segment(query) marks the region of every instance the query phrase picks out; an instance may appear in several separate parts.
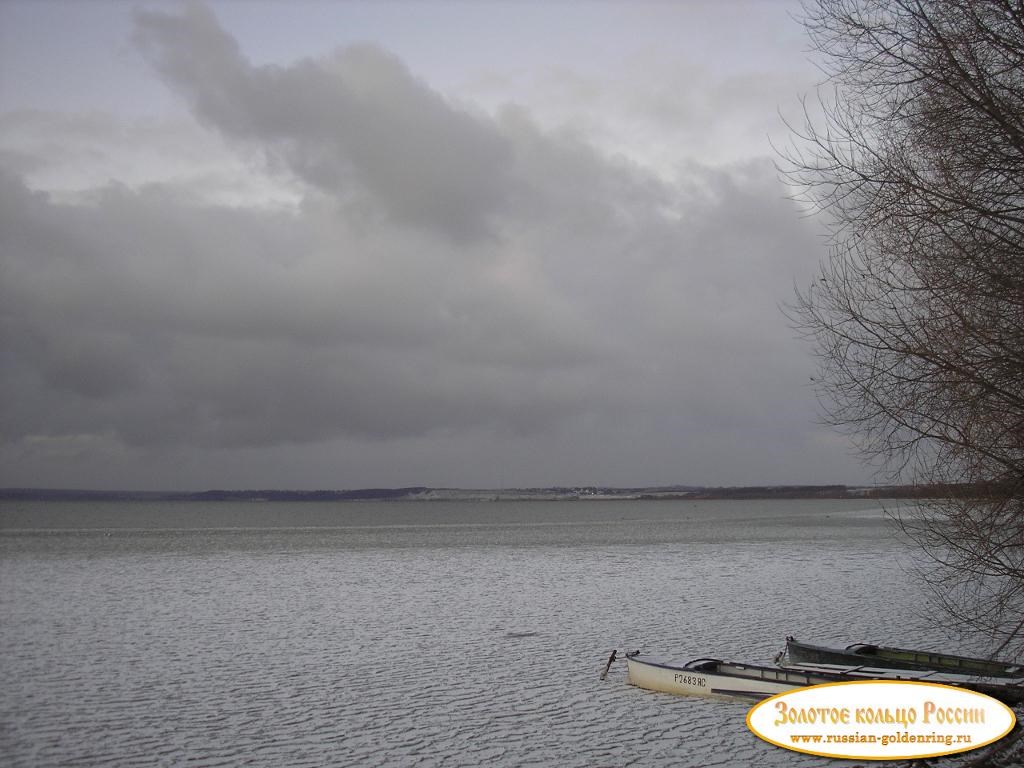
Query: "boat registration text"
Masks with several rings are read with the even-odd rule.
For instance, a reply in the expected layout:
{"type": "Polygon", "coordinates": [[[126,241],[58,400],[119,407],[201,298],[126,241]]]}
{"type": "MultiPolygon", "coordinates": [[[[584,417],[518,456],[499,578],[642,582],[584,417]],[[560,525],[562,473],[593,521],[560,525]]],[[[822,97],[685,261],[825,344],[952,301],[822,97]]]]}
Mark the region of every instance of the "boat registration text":
{"type": "Polygon", "coordinates": [[[689,674],[674,673],[674,681],[675,683],[696,687],[708,688],[707,679],[701,676],[689,674]]]}

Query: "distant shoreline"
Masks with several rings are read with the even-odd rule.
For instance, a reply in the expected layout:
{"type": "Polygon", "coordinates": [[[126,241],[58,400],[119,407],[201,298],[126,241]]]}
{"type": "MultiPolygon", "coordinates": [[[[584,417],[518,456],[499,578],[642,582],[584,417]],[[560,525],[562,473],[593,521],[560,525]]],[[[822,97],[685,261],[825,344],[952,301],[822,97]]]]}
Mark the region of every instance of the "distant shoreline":
{"type": "Polygon", "coordinates": [[[251,502],[398,501],[475,501],[678,500],[855,499],[908,498],[926,498],[949,495],[949,489],[915,486],[902,486],[786,485],[725,487],[673,486],[641,488],[617,488],[593,486],[497,489],[432,488],[428,487],[370,488],[347,490],[272,490],[143,491],[21,488],[0,488],[0,501],[161,501],[188,502],[247,501],[251,502]]]}

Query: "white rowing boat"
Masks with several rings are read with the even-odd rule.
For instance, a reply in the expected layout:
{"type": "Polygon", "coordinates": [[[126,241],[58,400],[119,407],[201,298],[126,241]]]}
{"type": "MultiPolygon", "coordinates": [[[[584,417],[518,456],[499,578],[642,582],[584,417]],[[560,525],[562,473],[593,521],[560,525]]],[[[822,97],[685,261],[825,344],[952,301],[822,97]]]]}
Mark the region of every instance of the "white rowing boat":
{"type": "Polygon", "coordinates": [[[991,696],[1011,705],[1024,702],[1024,679],[970,676],[931,670],[903,670],[862,666],[850,666],[827,664],[795,664],[784,667],[773,667],[702,658],[687,662],[678,662],[648,655],[626,654],[629,682],[645,689],[677,694],[719,698],[758,700],[799,687],[833,682],[876,680],[901,680],[931,682],[971,689],[991,696]]]}
{"type": "Polygon", "coordinates": [[[684,663],[647,655],[626,654],[629,682],[641,688],[669,693],[717,698],[758,700],[799,687],[826,681],[802,671],[724,661],[710,658],[701,658],[684,663]]]}

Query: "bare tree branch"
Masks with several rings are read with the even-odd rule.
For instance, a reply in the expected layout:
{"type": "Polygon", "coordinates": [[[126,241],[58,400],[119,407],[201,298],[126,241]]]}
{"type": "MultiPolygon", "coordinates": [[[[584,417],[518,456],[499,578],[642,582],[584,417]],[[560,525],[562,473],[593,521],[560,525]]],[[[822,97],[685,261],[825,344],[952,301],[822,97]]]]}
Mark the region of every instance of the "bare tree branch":
{"type": "Polygon", "coordinates": [[[817,282],[798,293],[789,317],[816,352],[820,368],[815,380],[828,423],[852,433],[866,457],[877,460],[889,479],[949,488],[949,496],[930,502],[903,525],[934,565],[922,574],[951,621],[990,633],[1008,650],[1024,655],[1024,4],[1008,0],[816,0],[805,6],[805,24],[831,89],[816,118],[808,107],[781,164],[798,197],[826,215],[831,227],[830,251],[817,282]]]}

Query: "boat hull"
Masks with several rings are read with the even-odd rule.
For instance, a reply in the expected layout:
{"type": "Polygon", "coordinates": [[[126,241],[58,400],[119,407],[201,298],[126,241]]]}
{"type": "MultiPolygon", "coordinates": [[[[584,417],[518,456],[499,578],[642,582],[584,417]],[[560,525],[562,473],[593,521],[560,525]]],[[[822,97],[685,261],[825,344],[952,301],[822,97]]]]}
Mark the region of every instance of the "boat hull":
{"type": "Polygon", "coordinates": [[[915,670],[937,670],[958,674],[1000,677],[1019,677],[1024,671],[1024,667],[1016,664],[990,660],[860,643],[851,645],[844,649],[802,643],[788,637],[785,654],[791,663],[854,665],[870,665],[874,667],[915,670]]]}
{"type": "Polygon", "coordinates": [[[654,691],[709,698],[757,701],[814,682],[810,676],[781,669],[777,670],[737,664],[719,663],[718,669],[732,670],[732,674],[698,668],[693,666],[649,656],[627,656],[629,682],[635,686],[654,691]],[[751,672],[744,677],[735,673],[742,671],[751,672]]]}
{"type": "Polygon", "coordinates": [[[876,667],[861,664],[853,666],[822,663],[789,664],[783,667],[767,667],[704,658],[682,663],[651,656],[633,654],[627,656],[629,682],[641,688],[674,694],[755,701],[804,686],[826,683],[879,680],[930,682],[975,690],[998,699],[1011,706],[1024,702],[1024,678],[1004,678],[971,676],[936,670],[910,670],[876,667]]]}
{"type": "Polygon", "coordinates": [[[940,670],[903,669],[862,665],[857,666],[823,663],[788,663],[784,669],[799,671],[815,676],[821,676],[838,680],[885,680],[927,682],[953,686],[976,691],[997,699],[1010,706],[1024,703],[1024,678],[1005,678],[986,676],[968,675],[940,670]]]}

